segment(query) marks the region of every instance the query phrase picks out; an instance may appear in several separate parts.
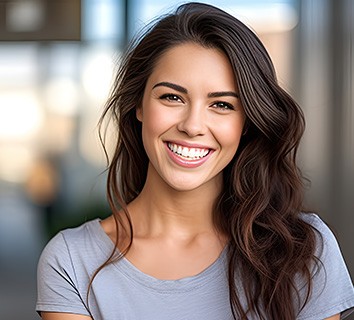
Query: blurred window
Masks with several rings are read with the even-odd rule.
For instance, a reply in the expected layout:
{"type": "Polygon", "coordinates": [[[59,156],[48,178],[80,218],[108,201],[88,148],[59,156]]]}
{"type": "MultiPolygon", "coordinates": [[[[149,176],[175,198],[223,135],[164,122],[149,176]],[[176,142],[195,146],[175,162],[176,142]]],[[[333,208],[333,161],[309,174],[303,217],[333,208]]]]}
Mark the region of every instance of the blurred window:
{"type": "MultiPolygon", "coordinates": [[[[217,0],[211,1],[206,0],[201,2],[217,6],[235,16],[248,25],[260,33],[269,32],[278,32],[292,29],[297,23],[296,0],[217,0]]],[[[147,23],[160,15],[172,10],[186,1],[177,1],[172,4],[163,0],[133,0],[127,1],[128,7],[127,11],[129,14],[128,33],[130,38],[147,23]]]]}

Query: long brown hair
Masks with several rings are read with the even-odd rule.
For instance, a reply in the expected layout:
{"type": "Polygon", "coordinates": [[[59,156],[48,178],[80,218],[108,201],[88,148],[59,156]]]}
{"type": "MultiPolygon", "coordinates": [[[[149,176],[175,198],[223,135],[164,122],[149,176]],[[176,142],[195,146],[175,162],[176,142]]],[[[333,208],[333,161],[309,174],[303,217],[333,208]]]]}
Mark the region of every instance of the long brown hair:
{"type": "MultiPolygon", "coordinates": [[[[317,261],[314,255],[316,243],[315,231],[302,219],[303,187],[301,174],[296,164],[296,153],[304,128],[304,119],[301,110],[291,97],[278,85],[273,65],[267,51],[256,35],[247,27],[233,16],[215,7],[199,3],[189,3],[179,7],[173,14],[166,15],[151,26],[131,46],[122,59],[111,95],[101,119],[101,126],[106,117],[111,117],[119,133],[115,151],[108,167],[108,178],[107,185],[108,199],[116,221],[117,231],[124,232],[129,235],[130,241],[123,255],[132,243],[133,231],[126,205],[137,197],[144,185],[149,161],[142,142],[140,122],[136,118],[136,108],[141,106],[145,85],[159,57],[171,47],[188,42],[196,43],[208,48],[218,48],[226,54],[231,64],[239,90],[240,100],[246,115],[246,129],[235,156],[224,170],[224,185],[214,207],[214,223],[219,230],[229,236],[228,267],[229,293],[232,312],[235,319],[245,319],[254,316],[260,319],[274,319],[291,320],[295,318],[308,299],[311,289],[312,270],[317,261]],[[307,284],[304,297],[300,297],[295,281],[296,276],[301,276],[307,284]],[[247,307],[242,305],[239,297],[240,287],[245,293],[247,307]],[[123,215],[118,213],[119,208],[123,208],[123,215]]],[[[115,259],[114,253],[100,269],[115,259]]]]}

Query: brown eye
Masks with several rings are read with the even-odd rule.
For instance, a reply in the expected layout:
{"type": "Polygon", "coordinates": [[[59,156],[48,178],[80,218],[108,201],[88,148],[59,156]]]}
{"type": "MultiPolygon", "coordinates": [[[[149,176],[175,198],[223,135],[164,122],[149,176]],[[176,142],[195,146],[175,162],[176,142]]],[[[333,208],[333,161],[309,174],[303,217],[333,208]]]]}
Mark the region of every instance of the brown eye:
{"type": "Polygon", "coordinates": [[[169,101],[170,102],[183,102],[182,99],[178,96],[174,94],[165,94],[161,96],[160,95],[160,99],[169,101]]]}
{"type": "Polygon", "coordinates": [[[215,108],[222,110],[234,110],[234,108],[230,103],[219,101],[221,102],[217,102],[212,105],[215,108]]]}

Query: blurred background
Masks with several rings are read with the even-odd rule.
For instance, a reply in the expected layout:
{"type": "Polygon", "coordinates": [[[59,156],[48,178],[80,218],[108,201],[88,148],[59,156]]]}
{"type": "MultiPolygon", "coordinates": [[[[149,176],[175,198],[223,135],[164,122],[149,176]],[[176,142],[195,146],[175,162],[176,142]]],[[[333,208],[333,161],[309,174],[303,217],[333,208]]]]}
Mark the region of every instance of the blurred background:
{"type": "MultiPolygon", "coordinates": [[[[94,217],[106,217],[109,213],[105,198],[105,157],[99,142],[97,123],[110,88],[120,55],[130,38],[148,22],[158,15],[176,7],[181,1],[144,0],[0,0],[0,320],[39,319],[34,310],[36,297],[36,264],[41,251],[46,243],[59,229],[78,225],[94,217]]],[[[354,26],[354,0],[218,0],[206,2],[220,7],[239,18],[257,32],[273,58],[280,82],[295,98],[305,111],[307,128],[300,151],[300,166],[310,181],[306,196],[309,207],[317,211],[335,232],[352,276],[354,272],[353,228],[354,224],[354,104],[353,92],[354,52],[353,48],[354,26]]]]}

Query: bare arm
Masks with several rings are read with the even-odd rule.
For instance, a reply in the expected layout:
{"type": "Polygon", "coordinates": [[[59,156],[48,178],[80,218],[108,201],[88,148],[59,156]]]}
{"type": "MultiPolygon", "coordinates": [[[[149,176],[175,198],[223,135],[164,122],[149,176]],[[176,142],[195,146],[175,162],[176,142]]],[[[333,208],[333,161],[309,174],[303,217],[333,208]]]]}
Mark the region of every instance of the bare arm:
{"type": "Polygon", "coordinates": [[[340,314],[336,314],[338,315],[335,315],[325,319],[326,320],[340,320],[340,314]]]}
{"type": "Polygon", "coordinates": [[[45,320],[92,320],[92,318],[88,316],[75,314],[66,313],[50,312],[42,312],[41,315],[42,319],[45,320]]]}

